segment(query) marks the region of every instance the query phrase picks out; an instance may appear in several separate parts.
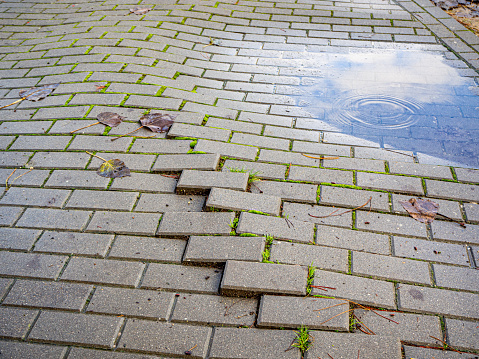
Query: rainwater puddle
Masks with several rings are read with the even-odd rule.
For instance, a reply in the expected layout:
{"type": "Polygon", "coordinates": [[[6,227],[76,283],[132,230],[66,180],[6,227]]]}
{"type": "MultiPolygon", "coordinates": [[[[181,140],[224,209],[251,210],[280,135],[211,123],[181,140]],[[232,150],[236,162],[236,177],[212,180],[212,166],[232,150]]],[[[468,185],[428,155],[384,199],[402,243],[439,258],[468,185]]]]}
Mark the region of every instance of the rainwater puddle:
{"type": "Polygon", "coordinates": [[[428,163],[479,167],[479,88],[472,78],[462,77],[457,69],[449,65],[442,54],[405,50],[389,50],[377,52],[370,51],[338,54],[325,53],[311,54],[300,60],[302,67],[296,70],[301,80],[301,86],[277,85],[277,92],[294,98],[298,116],[311,119],[298,120],[299,127],[323,130],[325,142],[377,147],[412,151],[416,153],[422,163],[428,163]]]}

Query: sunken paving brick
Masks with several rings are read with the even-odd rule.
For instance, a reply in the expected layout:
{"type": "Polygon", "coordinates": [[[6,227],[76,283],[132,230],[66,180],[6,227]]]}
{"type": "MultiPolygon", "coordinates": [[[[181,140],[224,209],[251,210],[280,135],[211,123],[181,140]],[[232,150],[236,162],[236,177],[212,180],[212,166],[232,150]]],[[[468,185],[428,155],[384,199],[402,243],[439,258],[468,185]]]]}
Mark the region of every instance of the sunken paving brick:
{"type": "Polygon", "coordinates": [[[432,267],[433,268],[435,281],[437,286],[440,287],[470,291],[479,291],[479,271],[475,269],[469,268],[450,266],[438,264],[433,264],[432,267]]]}
{"type": "Polygon", "coordinates": [[[284,180],[285,178],[286,166],[273,164],[254,162],[233,160],[227,159],[223,166],[222,171],[231,172],[235,170],[241,170],[255,175],[256,177],[264,179],[277,179],[284,180]]]}
{"type": "Polygon", "coordinates": [[[357,185],[364,188],[385,190],[395,192],[408,193],[420,195],[424,195],[421,179],[408,177],[385,175],[381,174],[371,173],[357,172],[357,185]]]}
{"type": "Polygon", "coordinates": [[[156,235],[165,236],[171,235],[178,236],[207,234],[216,235],[228,235],[232,229],[230,226],[235,216],[234,212],[226,213],[218,213],[214,212],[208,213],[190,212],[166,212],[163,216],[156,235]]]}
{"type": "Polygon", "coordinates": [[[258,326],[265,327],[297,328],[303,326],[313,329],[319,329],[345,331],[349,331],[349,318],[347,314],[343,312],[349,308],[349,303],[339,300],[333,299],[306,297],[307,298],[298,297],[278,296],[262,295],[258,318],[258,326]],[[329,307],[328,309],[322,309],[329,307]]]}
{"type": "Polygon", "coordinates": [[[165,194],[142,194],[135,208],[135,211],[144,212],[200,212],[202,211],[206,198],[204,196],[165,194]]]}
{"type": "Polygon", "coordinates": [[[398,309],[422,313],[439,314],[457,318],[472,319],[479,319],[479,294],[468,293],[434,288],[422,287],[407,285],[401,285],[398,290],[399,300],[398,309]]]}
{"type": "Polygon", "coordinates": [[[187,170],[183,170],[177,185],[177,189],[210,189],[214,187],[232,189],[234,190],[245,191],[248,183],[248,173],[223,172],[203,171],[187,170]]]}
{"type": "Polygon", "coordinates": [[[87,309],[87,313],[106,314],[121,316],[134,317],[164,321],[168,318],[171,311],[174,297],[174,293],[162,292],[149,290],[102,287],[97,287],[87,309]]]}
{"type": "Polygon", "coordinates": [[[390,309],[396,309],[394,283],[384,281],[331,272],[316,269],[314,277],[314,285],[319,286],[336,288],[334,290],[329,290],[326,292],[313,287],[312,293],[316,295],[326,295],[334,297],[353,301],[367,305],[377,306],[390,309]]]}
{"type": "Polygon", "coordinates": [[[57,278],[61,271],[68,257],[64,256],[50,255],[37,254],[13,252],[2,251],[0,254],[0,260],[2,264],[0,267],[0,275],[11,277],[33,278],[53,280],[57,278]]]}
{"type": "Polygon", "coordinates": [[[44,311],[40,315],[28,337],[28,340],[52,343],[82,345],[103,348],[112,348],[119,331],[124,321],[124,318],[79,314],[60,312],[53,312],[44,311]]]}
{"type": "Polygon", "coordinates": [[[280,182],[264,181],[258,181],[254,183],[255,189],[253,190],[259,191],[263,194],[268,195],[274,195],[279,197],[284,200],[288,200],[296,202],[316,203],[317,191],[317,186],[315,185],[295,183],[280,182]]]}
{"type": "Polygon", "coordinates": [[[455,242],[460,243],[464,243],[479,244],[479,225],[466,224],[465,228],[457,224],[457,223],[441,221],[434,221],[431,225],[432,235],[435,240],[442,240],[455,242]]]}
{"type": "Polygon", "coordinates": [[[250,210],[257,211],[276,216],[280,215],[281,198],[273,195],[253,194],[252,193],[236,191],[222,188],[212,188],[207,200],[206,207],[215,208],[226,209],[235,211],[239,211],[243,210],[248,211],[250,210]]]}
{"type": "MultiPolygon", "coordinates": [[[[360,309],[355,309],[354,314],[359,318],[357,319],[374,333],[398,338],[403,342],[419,345],[431,345],[437,343],[431,336],[438,338],[442,338],[441,328],[441,324],[438,316],[413,314],[396,312],[382,311],[377,312],[387,319],[382,318],[371,311],[360,309]]],[[[363,334],[358,329],[357,334],[363,334]]],[[[363,330],[367,331],[366,327],[362,327],[363,330]]]]}
{"type": "Polygon", "coordinates": [[[177,179],[149,173],[135,173],[130,177],[126,177],[114,179],[112,185],[110,186],[110,190],[132,190],[145,192],[166,193],[174,193],[176,188],[177,179]]]}
{"type": "Polygon", "coordinates": [[[0,345],[2,354],[5,358],[41,358],[62,359],[66,353],[68,348],[66,347],[41,344],[34,344],[22,342],[8,341],[0,341],[0,345]]]}
{"type": "Polygon", "coordinates": [[[105,257],[114,237],[114,234],[92,234],[73,232],[65,232],[45,231],[35,245],[34,251],[39,252],[65,254],[72,254],[94,256],[105,257]]]}
{"type": "Polygon", "coordinates": [[[134,192],[120,192],[81,190],[75,190],[69,200],[65,207],[69,209],[86,209],[109,210],[109,209],[121,211],[130,211],[133,207],[139,194],[134,192]]]}
{"type": "MultiPolygon", "coordinates": [[[[21,339],[25,337],[30,326],[38,314],[39,310],[34,310],[14,308],[5,307],[1,306],[0,309],[0,337],[5,338],[10,338],[21,339]]],[[[2,351],[3,353],[3,346],[2,351]]]]}
{"type": "Polygon", "coordinates": [[[121,234],[133,234],[154,235],[160,219],[160,214],[150,213],[138,213],[97,211],[94,215],[87,228],[87,232],[111,232],[121,234]]]}
{"type": "Polygon", "coordinates": [[[252,298],[247,298],[241,299],[224,297],[212,295],[196,294],[179,294],[171,320],[172,322],[202,324],[205,325],[231,326],[250,326],[254,323],[259,300],[252,298]]]}
{"type": "Polygon", "coordinates": [[[90,211],[68,210],[46,209],[34,208],[27,208],[23,215],[16,224],[17,227],[37,228],[44,229],[75,230],[80,230],[85,227],[90,218],[91,213],[90,211]]]}
{"type": "Polygon", "coordinates": [[[50,189],[34,188],[14,187],[14,188],[9,189],[0,201],[0,205],[21,205],[33,207],[48,207],[61,208],[66,201],[71,192],[68,190],[50,189]]]}
{"type": "Polygon", "coordinates": [[[257,214],[242,212],[239,219],[239,223],[236,229],[237,233],[251,233],[261,235],[270,235],[277,239],[290,240],[297,242],[301,242],[308,243],[313,241],[314,224],[291,219],[286,220],[285,218],[274,217],[257,214]]]}
{"type": "Polygon", "coordinates": [[[176,291],[211,294],[217,294],[222,276],[222,270],[215,268],[177,265],[167,264],[153,263],[148,266],[147,271],[141,285],[141,288],[160,290],[176,291]]]}
{"type": "Polygon", "coordinates": [[[4,249],[27,250],[31,249],[33,245],[40,235],[42,231],[38,230],[29,229],[7,228],[0,228],[0,248],[4,249]]]}
{"type": "Polygon", "coordinates": [[[274,262],[289,264],[297,264],[305,266],[313,266],[322,269],[328,269],[345,272],[348,272],[348,251],[344,249],[334,248],[314,245],[310,245],[280,241],[274,241],[270,250],[271,254],[270,260],[274,262]]]}
{"type": "Polygon", "coordinates": [[[118,346],[124,350],[140,352],[161,355],[184,356],[186,351],[191,351],[190,358],[205,358],[212,333],[212,328],[179,324],[158,322],[146,320],[130,319],[126,324],[118,346]]]}
{"type": "Polygon", "coordinates": [[[287,359],[300,359],[301,357],[299,350],[288,350],[295,337],[295,333],[291,330],[274,330],[250,328],[224,328],[218,327],[215,331],[209,355],[210,359],[235,358],[251,358],[274,359],[278,358],[287,359]]]}
{"type": "Polygon", "coordinates": [[[153,172],[172,171],[179,171],[189,169],[204,170],[204,171],[208,170],[212,171],[216,170],[219,163],[220,158],[219,154],[187,154],[183,155],[159,155],[152,169],[153,172]]]}
{"type": "Polygon", "coordinates": [[[183,258],[184,262],[197,263],[223,263],[229,260],[234,260],[260,262],[262,259],[262,255],[265,245],[265,237],[249,237],[215,236],[191,236],[188,241],[185,253],[183,258]]]}
{"type": "Polygon", "coordinates": [[[105,284],[132,287],[137,287],[146,264],[140,262],[120,261],[118,260],[86,258],[78,257],[72,257],[61,277],[61,280],[66,281],[101,284],[105,284]]]}
{"type": "Polygon", "coordinates": [[[462,349],[472,349],[476,350],[479,349],[479,335],[477,329],[478,322],[465,321],[454,319],[446,318],[445,320],[448,336],[449,342],[452,347],[462,349]]]}
{"type": "Polygon", "coordinates": [[[89,295],[93,289],[92,285],[68,283],[48,282],[24,280],[17,280],[2,304],[25,307],[51,309],[55,309],[77,311],[81,311],[87,300],[89,295]]]}
{"type": "Polygon", "coordinates": [[[299,266],[294,266],[264,263],[247,262],[228,260],[225,267],[224,274],[221,284],[221,293],[226,295],[243,296],[252,294],[269,293],[298,295],[302,295],[306,294],[306,288],[307,270],[299,266]]]}

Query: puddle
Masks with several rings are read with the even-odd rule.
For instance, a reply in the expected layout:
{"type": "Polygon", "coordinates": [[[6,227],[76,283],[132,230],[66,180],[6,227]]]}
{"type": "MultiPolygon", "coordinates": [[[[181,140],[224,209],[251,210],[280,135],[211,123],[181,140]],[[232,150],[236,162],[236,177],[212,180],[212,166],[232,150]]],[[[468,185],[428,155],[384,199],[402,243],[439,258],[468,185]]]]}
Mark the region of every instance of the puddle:
{"type": "Polygon", "coordinates": [[[313,119],[308,121],[302,121],[307,127],[326,131],[324,137],[325,141],[413,151],[426,163],[445,164],[479,167],[479,88],[472,78],[461,76],[460,70],[449,65],[442,54],[407,50],[389,50],[373,52],[369,51],[335,54],[327,53],[309,54],[299,62],[301,69],[295,70],[301,79],[301,86],[277,85],[276,92],[294,98],[296,106],[293,112],[298,116],[313,119]]]}

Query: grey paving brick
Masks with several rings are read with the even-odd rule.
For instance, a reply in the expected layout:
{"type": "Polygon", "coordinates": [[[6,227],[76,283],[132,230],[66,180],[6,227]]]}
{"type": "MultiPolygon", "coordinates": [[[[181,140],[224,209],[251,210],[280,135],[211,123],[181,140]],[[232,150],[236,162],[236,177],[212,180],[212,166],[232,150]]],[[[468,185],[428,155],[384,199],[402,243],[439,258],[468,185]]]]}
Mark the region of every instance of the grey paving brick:
{"type": "Polygon", "coordinates": [[[2,355],[6,358],[33,358],[62,359],[67,351],[67,347],[54,346],[50,345],[34,344],[21,342],[11,341],[0,341],[0,345],[2,348],[2,355]]]}
{"type": "Polygon", "coordinates": [[[166,171],[178,171],[188,169],[206,170],[210,170],[215,171],[219,163],[220,158],[219,154],[187,154],[183,155],[159,155],[151,171],[157,172],[166,171]]]}
{"type": "Polygon", "coordinates": [[[108,314],[120,316],[134,317],[165,321],[169,317],[172,307],[174,297],[173,293],[160,292],[149,290],[144,290],[120,288],[98,287],[95,292],[87,308],[87,312],[102,314],[108,314]]]}
{"type": "Polygon", "coordinates": [[[0,226],[10,226],[14,224],[23,212],[23,208],[19,207],[0,207],[0,226]]]}
{"type": "Polygon", "coordinates": [[[365,208],[370,208],[374,210],[389,211],[389,199],[387,193],[357,190],[353,189],[329,186],[321,186],[320,204],[355,208],[361,206],[372,198],[365,208]]]}
{"type": "Polygon", "coordinates": [[[462,168],[454,168],[458,180],[462,182],[477,183],[479,183],[479,171],[475,170],[476,169],[462,168]]]}
{"type": "Polygon", "coordinates": [[[30,165],[36,168],[51,168],[56,169],[60,168],[79,169],[84,169],[90,158],[90,155],[83,153],[53,152],[37,152],[30,161],[30,165]]]}
{"type": "Polygon", "coordinates": [[[196,151],[200,151],[208,153],[217,153],[223,156],[227,156],[240,159],[251,160],[255,160],[258,150],[256,147],[239,145],[228,143],[224,143],[200,139],[194,149],[196,151]]]}
{"type": "MultiPolygon", "coordinates": [[[[291,127],[293,122],[293,118],[291,117],[280,116],[272,115],[256,114],[251,112],[242,111],[238,119],[238,120],[242,121],[246,121],[256,123],[265,124],[269,124],[277,126],[291,127]]],[[[273,86],[271,85],[260,85],[264,87],[267,86],[273,86]]]]}
{"type": "Polygon", "coordinates": [[[121,211],[131,211],[139,195],[137,192],[123,192],[80,190],[75,190],[69,200],[65,207],[71,209],[92,209],[107,210],[109,209],[121,211]]]}
{"type": "Polygon", "coordinates": [[[15,228],[0,228],[0,248],[5,249],[10,249],[23,250],[27,251],[31,249],[36,240],[40,236],[41,232],[40,230],[21,229],[15,228]]]}
{"type": "Polygon", "coordinates": [[[228,260],[237,260],[258,262],[262,260],[262,253],[265,246],[264,237],[253,237],[209,236],[190,236],[183,259],[185,262],[198,263],[222,263],[228,260]]]}
{"type": "MultiPolygon", "coordinates": [[[[1,307],[0,310],[0,336],[3,338],[13,338],[20,339],[24,338],[31,324],[32,324],[38,313],[38,310],[30,310],[13,308],[1,307]]],[[[2,347],[2,353],[3,351],[3,345],[2,347]]]]}
{"type": "Polygon", "coordinates": [[[246,190],[248,179],[248,173],[218,172],[202,171],[188,170],[184,170],[181,175],[177,185],[177,189],[209,189],[214,187],[225,188],[242,191],[246,190]]]}
{"type": "Polygon", "coordinates": [[[134,287],[138,285],[142,273],[146,265],[139,262],[134,262],[77,257],[72,257],[61,277],[61,281],[67,281],[88,283],[105,284],[121,286],[134,287]]]}
{"type": "Polygon", "coordinates": [[[384,161],[380,160],[364,159],[356,158],[338,157],[340,158],[329,160],[324,160],[322,165],[326,168],[336,168],[354,170],[367,171],[384,172],[385,170],[384,161]]]}
{"type": "Polygon", "coordinates": [[[286,166],[282,165],[278,165],[263,163],[243,161],[231,160],[226,160],[223,166],[222,171],[230,171],[233,169],[244,170],[249,173],[253,174],[257,177],[267,179],[279,179],[284,180],[285,178],[286,166]]]}
{"type": "Polygon", "coordinates": [[[118,346],[127,350],[153,354],[173,355],[175,356],[184,355],[184,352],[190,350],[192,358],[203,358],[206,356],[208,345],[211,335],[212,329],[208,327],[193,326],[133,319],[127,322],[118,346]]]}
{"type": "Polygon", "coordinates": [[[256,190],[260,190],[262,194],[279,196],[284,200],[289,200],[297,202],[316,203],[317,189],[316,185],[283,182],[261,181],[256,181],[255,184],[256,190]]]}
{"type": "MultiPolygon", "coordinates": [[[[75,188],[81,188],[104,189],[108,186],[110,179],[103,177],[99,176],[93,171],[62,170],[54,170],[45,185],[46,188],[64,188],[68,189],[75,188]]],[[[47,174],[48,174],[48,171],[42,171],[47,174]]]]}
{"type": "Polygon", "coordinates": [[[423,164],[418,164],[402,162],[390,161],[389,164],[389,169],[390,173],[404,174],[416,176],[433,178],[440,179],[453,179],[451,171],[449,167],[442,166],[438,166],[423,164]]]}
{"type": "Polygon", "coordinates": [[[292,350],[286,351],[290,343],[294,340],[295,336],[294,331],[284,330],[273,330],[250,328],[221,328],[216,328],[210,352],[210,358],[220,359],[221,358],[242,358],[240,357],[272,359],[276,358],[291,359],[298,359],[302,356],[298,350],[292,350]]]}
{"type": "Polygon", "coordinates": [[[389,233],[402,235],[406,236],[427,237],[426,226],[410,217],[401,216],[376,213],[371,213],[364,211],[356,211],[356,226],[357,228],[371,231],[389,233]]]}
{"type": "Polygon", "coordinates": [[[307,167],[291,166],[290,171],[288,177],[289,180],[298,181],[305,181],[315,183],[323,183],[340,184],[353,185],[353,173],[348,171],[344,171],[325,169],[313,168],[307,167]]]}
{"type": "Polygon", "coordinates": [[[346,272],[348,271],[348,251],[344,249],[326,247],[322,246],[310,245],[277,241],[274,241],[270,250],[271,252],[270,260],[274,262],[307,266],[313,266],[322,269],[329,269],[346,272]]]}
{"type": "Polygon", "coordinates": [[[86,230],[89,232],[111,232],[121,234],[138,234],[153,235],[155,232],[160,218],[160,214],[146,213],[139,213],[117,212],[97,211],[94,215],[86,230]]]}
{"type": "Polygon", "coordinates": [[[466,216],[468,221],[475,223],[479,223],[479,205],[474,203],[464,203],[464,207],[466,216]]]}
{"type": "Polygon", "coordinates": [[[99,94],[78,94],[74,95],[73,99],[69,103],[69,105],[90,105],[94,104],[97,105],[114,105],[118,106],[124,99],[126,95],[122,94],[111,94],[101,93],[99,94]]]}
{"type": "MultiPolygon", "coordinates": [[[[79,121],[69,120],[65,120],[65,118],[80,118],[84,117],[86,113],[89,109],[89,106],[77,106],[73,107],[61,107],[41,108],[37,111],[33,117],[33,119],[38,120],[43,120],[60,119],[63,121],[56,121],[49,131],[48,134],[59,133],[63,133],[68,134],[75,129],[88,125],[89,123],[79,121]],[[68,124],[72,126],[75,123],[84,123],[84,125],[73,128],[69,131],[61,131],[59,130],[68,124]]],[[[95,129],[94,127],[81,130],[77,132],[77,134],[94,133],[99,132],[101,128],[101,125],[95,129]]],[[[79,85],[77,84],[72,84],[71,86],[79,85]]]]}
{"type": "Polygon", "coordinates": [[[134,190],[144,192],[167,193],[173,193],[175,190],[177,182],[177,179],[163,176],[155,174],[145,173],[135,173],[130,177],[126,177],[115,179],[110,187],[110,190],[134,190]]]}
{"type": "Polygon", "coordinates": [[[175,306],[175,310],[171,319],[172,322],[189,323],[208,325],[231,326],[251,326],[254,322],[258,303],[257,299],[250,298],[240,299],[210,295],[194,294],[180,294],[175,306]]]}
{"type": "Polygon", "coordinates": [[[0,139],[0,148],[1,150],[5,150],[16,138],[15,136],[1,136],[0,139]]]}
{"type": "Polygon", "coordinates": [[[72,137],[68,136],[19,136],[15,142],[10,148],[10,150],[61,150],[65,149],[72,137]]]}
{"type": "Polygon", "coordinates": [[[0,298],[4,298],[5,294],[7,293],[14,281],[13,279],[1,278],[0,279],[0,298]]]}
{"type": "MultiPolygon", "coordinates": [[[[441,347],[440,349],[435,349],[419,347],[416,347],[404,345],[404,351],[406,359],[424,358],[445,359],[464,359],[468,357],[468,354],[462,354],[457,352],[445,350],[441,347]]],[[[436,345],[438,344],[436,341],[436,345]]]]}
{"type": "Polygon", "coordinates": [[[394,255],[400,257],[420,259],[428,261],[443,263],[455,264],[467,266],[469,265],[469,261],[466,249],[464,245],[444,243],[433,241],[394,236],[393,245],[394,255]]]}
{"type": "Polygon", "coordinates": [[[166,264],[152,263],[149,266],[142,283],[141,288],[160,290],[188,292],[196,293],[215,294],[218,292],[222,275],[222,270],[208,267],[197,267],[166,264]]]}
{"type": "MultiPolygon", "coordinates": [[[[290,219],[295,219],[300,221],[331,225],[342,227],[351,228],[352,224],[352,216],[350,212],[339,216],[329,216],[332,212],[336,210],[334,207],[318,206],[307,204],[284,202],[283,205],[283,217],[286,217],[290,219]]],[[[341,213],[340,211],[335,213],[341,213]]]]}
{"type": "Polygon", "coordinates": [[[63,267],[67,257],[63,256],[49,255],[45,255],[25,253],[1,251],[0,256],[3,264],[0,270],[0,274],[10,277],[51,279],[50,280],[56,279],[63,267]]]}
{"type": "Polygon", "coordinates": [[[290,218],[289,223],[283,218],[274,217],[244,212],[240,216],[239,223],[237,229],[237,233],[251,233],[261,235],[271,235],[277,239],[290,240],[297,242],[302,242],[307,243],[312,241],[313,239],[314,224],[300,221],[290,218]]]}
{"type": "Polygon", "coordinates": [[[479,349],[478,340],[477,326],[477,322],[465,321],[458,320],[454,319],[446,318],[445,321],[448,334],[448,338],[451,346],[455,348],[464,349],[479,349]]]}
{"type": "Polygon", "coordinates": [[[77,311],[81,311],[87,300],[89,295],[94,286],[88,285],[63,283],[22,280],[17,280],[3,303],[4,304],[16,306],[36,308],[55,309],[77,311]]]}
{"type": "Polygon", "coordinates": [[[111,137],[85,136],[81,135],[77,135],[68,148],[68,150],[77,150],[100,151],[105,151],[126,152],[129,147],[132,140],[131,138],[127,137],[120,138],[115,141],[111,141],[111,137]]]}
{"type": "Polygon", "coordinates": [[[398,290],[399,299],[398,304],[398,309],[422,313],[439,314],[457,318],[476,319],[479,317],[479,312],[477,308],[479,304],[478,300],[479,294],[460,292],[442,289],[422,287],[407,285],[401,285],[398,290]]]}
{"type": "Polygon", "coordinates": [[[358,352],[366,358],[386,358],[397,359],[402,358],[401,347],[400,340],[396,337],[384,336],[380,335],[366,336],[352,334],[328,332],[324,331],[313,331],[311,334],[315,342],[321,343],[321,345],[313,346],[308,353],[308,357],[317,358],[315,357],[326,358],[328,354],[334,358],[354,358],[358,352]]]}
{"type": "MultiPolygon", "coordinates": [[[[462,215],[459,202],[450,201],[434,199],[432,201],[439,204],[439,213],[447,214],[447,216],[458,220],[463,221],[462,215]]],[[[392,208],[393,212],[406,214],[408,212],[404,208],[398,201],[408,201],[413,197],[411,196],[396,194],[392,194],[392,208]]],[[[440,219],[440,216],[436,217],[440,219]]]]}
{"type": "Polygon", "coordinates": [[[190,149],[191,140],[175,140],[153,139],[136,139],[133,145],[130,150],[130,152],[135,153],[153,153],[170,154],[174,154],[187,153],[190,149]]]}
{"type": "Polygon", "coordinates": [[[423,195],[424,193],[421,180],[417,178],[412,178],[406,177],[385,175],[373,173],[366,173],[358,172],[357,175],[357,185],[364,188],[373,189],[380,189],[389,191],[423,195]]]}
{"type": "Polygon", "coordinates": [[[39,252],[65,254],[72,254],[94,256],[104,258],[110,246],[114,236],[111,234],[91,234],[72,232],[63,232],[45,231],[35,245],[34,251],[39,252]]]}
{"type": "MultiPolygon", "coordinates": [[[[332,287],[337,289],[327,292],[327,295],[337,298],[352,300],[359,303],[391,309],[396,309],[394,283],[372,279],[337,273],[320,270],[316,270],[313,284],[316,286],[332,287]]],[[[324,295],[325,292],[313,287],[312,293],[316,295],[324,295]]]]}
{"type": "Polygon", "coordinates": [[[227,260],[221,284],[221,293],[230,296],[247,296],[252,294],[269,293],[298,295],[302,295],[306,294],[306,287],[307,271],[304,267],[264,263],[247,262],[227,260]]]}
{"type": "Polygon", "coordinates": [[[34,152],[4,152],[1,157],[0,160],[0,167],[20,167],[25,165],[33,153],[34,152]]]}
{"type": "Polygon", "coordinates": [[[389,237],[385,235],[359,231],[341,228],[318,225],[316,233],[316,244],[323,246],[326,246],[342,248],[372,253],[388,255],[391,253],[389,237]]]}
{"type": "Polygon", "coordinates": [[[85,226],[89,219],[91,212],[87,211],[64,210],[32,208],[27,208],[23,215],[17,223],[17,227],[37,228],[44,229],[63,229],[80,230],[85,226]]]}
{"type": "Polygon", "coordinates": [[[250,193],[231,190],[220,188],[212,188],[206,206],[216,208],[228,209],[236,211],[245,210],[253,210],[262,212],[273,215],[278,216],[280,212],[281,198],[276,196],[266,195],[259,195],[250,193]]]}
{"type": "Polygon", "coordinates": [[[228,141],[231,131],[229,130],[220,129],[208,127],[187,125],[189,124],[174,123],[171,127],[168,133],[169,137],[181,136],[203,138],[213,140],[224,141],[228,141]]]}
{"type": "Polygon", "coordinates": [[[190,213],[186,212],[168,212],[163,215],[157,234],[161,236],[170,235],[180,236],[189,235],[203,235],[205,234],[228,235],[231,230],[230,224],[234,218],[234,213],[198,213],[194,212],[190,213]]]}
{"type": "Polygon", "coordinates": [[[414,162],[413,153],[409,151],[396,151],[392,152],[377,148],[365,147],[355,147],[354,150],[355,157],[362,158],[366,158],[379,159],[391,161],[410,162],[414,162]]]}
{"type": "Polygon", "coordinates": [[[319,166],[319,160],[315,159],[311,159],[304,156],[298,153],[279,151],[270,150],[266,150],[262,149],[259,156],[258,161],[263,162],[281,163],[288,164],[293,164],[305,166],[319,166]]]}
{"type": "Polygon", "coordinates": [[[302,140],[315,142],[319,142],[319,132],[315,131],[310,131],[298,129],[287,129],[283,127],[271,126],[267,125],[265,128],[264,135],[297,140],[302,140]]]}
{"type": "Polygon", "coordinates": [[[51,126],[53,122],[51,121],[30,121],[26,122],[20,121],[22,122],[3,122],[0,128],[0,134],[4,135],[13,134],[42,134],[46,133],[51,126]]]}
{"type": "MultiPolygon", "coordinates": [[[[236,119],[238,111],[233,109],[224,108],[215,106],[211,106],[200,104],[189,102],[188,101],[182,109],[183,111],[187,111],[204,113],[208,114],[212,116],[225,118],[230,119],[236,119]]],[[[210,87],[217,88],[212,86],[210,87]]]]}
{"type": "Polygon", "coordinates": [[[28,336],[29,340],[56,343],[84,345],[103,348],[112,348],[121,326],[125,322],[123,318],[58,312],[53,312],[43,311],[40,315],[34,327],[28,336]]]}
{"type": "MultiPolygon", "coordinates": [[[[99,121],[93,120],[59,120],[61,121],[56,121],[49,131],[48,134],[68,134],[73,131],[82,127],[90,125],[99,121]]],[[[103,126],[92,126],[87,128],[86,128],[76,132],[76,134],[96,134],[98,135],[103,133],[105,129],[103,126]]],[[[77,117],[84,117],[82,115],[77,117]]]]}
{"type": "Polygon", "coordinates": [[[271,148],[281,150],[289,150],[289,140],[280,139],[276,139],[269,137],[252,135],[250,134],[238,133],[234,133],[231,142],[236,143],[266,148],[271,148]]]}
{"type": "Polygon", "coordinates": [[[465,184],[448,182],[437,181],[431,180],[426,180],[426,184],[427,192],[428,196],[432,197],[448,199],[453,199],[469,201],[475,202],[479,201],[479,190],[477,186],[465,184]]]}
{"type": "Polygon", "coordinates": [[[211,127],[222,128],[242,132],[255,134],[259,135],[262,130],[262,126],[259,124],[241,121],[234,121],[217,118],[209,118],[206,125],[211,127]]]}
{"type": "Polygon", "coordinates": [[[445,240],[462,243],[468,243],[479,244],[479,239],[478,235],[479,231],[479,226],[475,225],[468,224],[465,228],[453,222],[438,221],[434,221],[431,225],[432,233],[433,238],[439,240],[445,240]]]}
{"type": "MultiPolygon", "coordinates": [[[[130,170],[135,171],[149,171],[156,157],[155,155],[130,154],[116,153],[98,153],[96,154],[108,160],[111,159],[119,159],[124,162],[130,170]]],[[[103,161],[95,157],[93,157],[90,164],[89,163],[88,169],[97,169],[102,165],[103,161]]]]}
{"type": "Polygon", "coordinates": [[[201,212],[203,208],[206,198],[203,196],[186,196],[171,194],[142,194],[135,208],[135,211],[144,212],[201,212]]]}
{"type": "Polygon", "coordinates": [[[59,208],[63,206],[71,192],[68,190],[33,188],[19,187],[14,187],[9,189],[0,201],[0,205],[22,205],[27,206],[50,207],[59,208]]]}
{"type": "Polygon", "coordinates": [[[479,271],[473,269],[450,266],[437,264],[433,264],[432,267],[433,268],[435,281],[437,286],[446,288],[455,289],[459,289],[469,291],[479,291],[479,271]]]}

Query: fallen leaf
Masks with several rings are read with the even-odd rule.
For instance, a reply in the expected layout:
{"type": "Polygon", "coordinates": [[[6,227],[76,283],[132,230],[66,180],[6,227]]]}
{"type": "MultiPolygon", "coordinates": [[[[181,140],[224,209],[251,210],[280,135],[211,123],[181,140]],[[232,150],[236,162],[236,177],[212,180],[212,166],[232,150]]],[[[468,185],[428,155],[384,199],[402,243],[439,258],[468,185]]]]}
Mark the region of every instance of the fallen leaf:
{"type": "Polygon", "coordinates": [[[155,113],[144,115],[140,118],[140,122],[143,127],[148,127],[151,131],[159,133],[167,132],[171,126],[174,122],[174,118],[167,114],[155,113]]]}
{"type": "Polygon", "coordinates": [[[106,86],[104,85],[97,85],[96,88],[98,90],[104,89],[106,86]]]}
{"type": "Polygon", "coordinates": [[[97,117],[98,121],[103,124],[112,127],[117,127],[122,121],[125,117],[119,115],[119,114],[111,112],[103,112],[97,115],[97,117]]]}
{"type": "Polygon", "coordinates": [[[434,220],[439,208],[439,204],[436,203],[427,199],[416,198],[412,198],[407,201],[399,201],[399,202],[409,214],[413,218],[419,222],[429,224],[434,220]]]}
{"type": "Polygon", "coordinates": [[[126,166],[124,162],[118,159],[113,159],[104,162],[97,171],[97,174],[103,177],[112,178],[118,178],[128,176],[130,176],[130,169],[126,166]]]}
{"type": "Polygon", "coordinates": [[[130,9],[130,13],[133,13],[137,15],[143,15],[149,12],[153,8],[140,8],[136,7],[132,9],[130,9]]]}
{"type": "Polygon", "coordinates": [[[34,87],[27,90],[23,90],[19,92],[19,96],[20,96],[25,99],[27,99],[31,101],[38,101],[46,97],[54,91],[59,85],[59,83],[55,83],[57,84],[51,84],[45,85],[41,87],[36,88],[34,87]]]}

